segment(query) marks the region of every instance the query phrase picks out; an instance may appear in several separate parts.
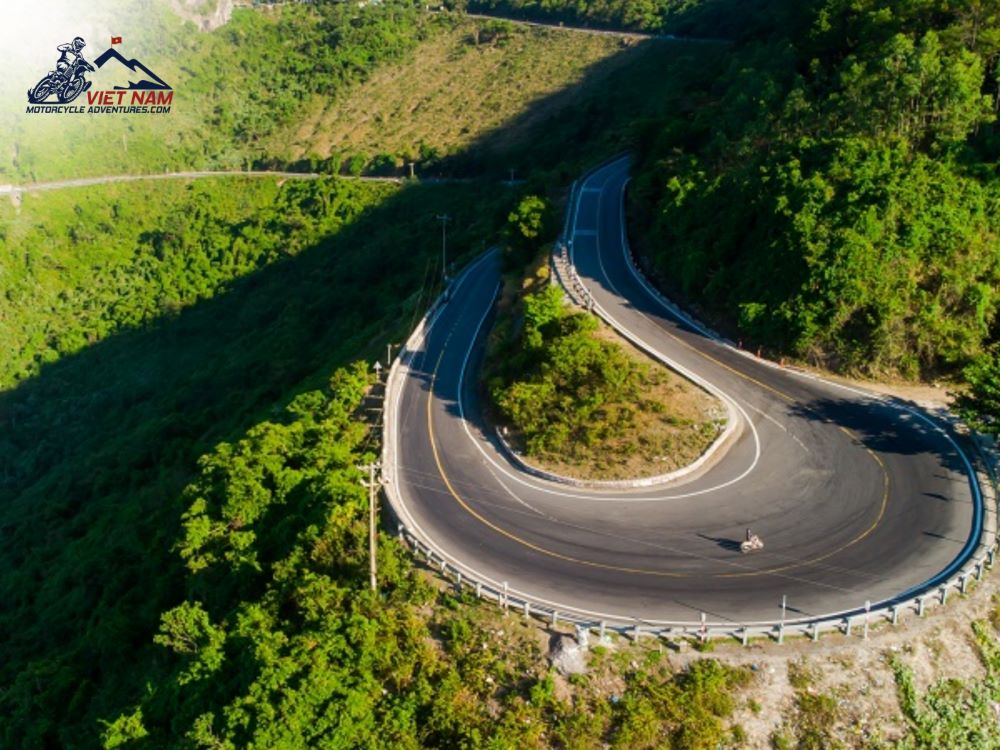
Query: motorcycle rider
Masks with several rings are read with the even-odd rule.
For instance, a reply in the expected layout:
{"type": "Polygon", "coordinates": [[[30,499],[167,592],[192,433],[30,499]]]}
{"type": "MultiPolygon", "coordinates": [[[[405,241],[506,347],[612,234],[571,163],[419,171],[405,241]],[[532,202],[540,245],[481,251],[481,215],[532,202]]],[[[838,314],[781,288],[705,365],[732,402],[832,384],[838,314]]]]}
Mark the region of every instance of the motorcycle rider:
{"type": "Polygon", "coordinates": [[[56,65],[56,71],[64,77],[68,77],[73,66],[79,61],[86,62],[81,53],[86,44],[83,38],[78,36],[74,38],[71,42],[57,46],[57,50],[61,53],[56,65]]]}

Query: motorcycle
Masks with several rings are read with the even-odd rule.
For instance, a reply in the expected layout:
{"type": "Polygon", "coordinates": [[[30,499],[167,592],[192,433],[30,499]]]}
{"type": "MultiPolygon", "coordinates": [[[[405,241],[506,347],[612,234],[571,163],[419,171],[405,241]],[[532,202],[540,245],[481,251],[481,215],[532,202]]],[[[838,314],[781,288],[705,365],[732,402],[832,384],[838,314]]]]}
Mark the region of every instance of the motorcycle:
{"type": "Polygon", "coordinates": [[[764,545],[760,538],[755,534],[751,534],[747,539],[740,544],[740,551],[744,554],[763,549],[764,545]]]}
{"type": "Polygon", "coordinates": [[[57,70],[50,72],[28,91],[28,98],[30,103],[44,103],[49,96],[55,94],[58,102],[63,104],[71,102],[91,87],[92,82],[86,80],[84,76],[86,72],[94,72],[95,68],[88,62],[79,57],[73,64],[71,68],[64,72],[57,70]]]}

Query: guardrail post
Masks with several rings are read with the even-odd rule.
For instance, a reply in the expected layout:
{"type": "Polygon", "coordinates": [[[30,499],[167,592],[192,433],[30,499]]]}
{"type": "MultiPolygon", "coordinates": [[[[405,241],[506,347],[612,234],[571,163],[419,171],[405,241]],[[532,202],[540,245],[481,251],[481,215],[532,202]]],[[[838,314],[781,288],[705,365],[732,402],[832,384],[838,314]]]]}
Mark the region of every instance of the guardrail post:
{"type": "Polygon", "coordinates": [[[502,597],[503,599],[503,609],[507,611],[508,605],[508,584],[505,580],[502,585],[503,585],[502,597]]]}
{"type": "Polygon", "coordinates": [[[742,644],[745,648],[749,645],[749,629],[745,625],[742,629],[742,644]]]}
{"type": "Polygon", "coordinates": [[[456,587],[459,593],[461,594],[463,586],[463,575],[461,571],[456,571],[456,587]]]}
{"type": "Polygon", "coordinates": [[[633,629],[633,637],[634,641],[638,642],[640,635],[640,628],[638,622],[635,622],[633,629]]]}
{"type": "Polygon", "coordinates": [[[963,574],[960,578],[960,592],[965,595],[967,588],[968,574],[963,574]]]}
{"type": "Polygon", "coordinates": [[[865,615],[863,635],[863,639],[868,640],[869,635],[870,613],[871,605],[870,601],[866,601],[865,606],[865,615]]]}
{"type": "Polygon", "coordinates": [[[401,543],[406,541],[406,527],[400,522],[398,529],[398,537],[401,543]]]}
{"type": "Polygon", "coordinates": [[[551,619],[551,624],[554,626],[558,624],[558,611],[553,609],[551,619]]]}
{"type": "Polygon", "coordinates": [[[987,553],[987,566],[991,568],[993,567],[994,561],[995,550],[991,547],[987,553]]]}
{"type": "Polygon", "coordinates": [[[702,612],[701,615],[701,622],[699,634],[700,640],[702,644],[706,643],[707,641],[706,613],[702,612]]]}
{"type": "Polygon", "coordinates": [[[527,601],[525,601],[523,607],[523,612],[525,617],[530,617],[531,613],[530,608],[530,603],[527,601]]]}
{"type": "Polygon", "coordinates": [[[477,599],[481,599],[482,597],[482,584],[478,582],[476,583],[475,594],[477,599]]]}
{"type": "Polygon", "coordinates": [[[851,635],[852,623],[850,616],[845,617],[845,630],[844,632],[846,637],[849,637],[851,635]]]}
{"type": "Polygon", "coordinates": [[[898,621],[899,609],[898,603],[891,606],[891,622],[893,626],[897,625],[898,621]]]}
{"type": "Polygon", "coordinates": [[[976,563],[975,571],[976,581],[982,581],[983,565],[983,561],[981,560],[976,563]]]}
{"type": "Polygon", "coordinates": [[[819,627],[818,622],[812,622],[812,641],[815,642],[819,640],[819,627]]]}
{"type": "Polygon", "coordinates": [[[918,606],[918,613],[917,611],[919,617],[923,617],[925,610],[925,602],[926,596],[921,596],[917,598],[918,606]]]}
{"type": "Polygon", "coordinates": [[[948,589],[947,585],[943,585],[940,589],[940,601],[942,605],[946,604],[947,600],[948,589]]]}
{"type": "Polygon", "coordinates": [[[777,643],[779,644],[783,644],[784,635],[784,631],[785,627],[783,622],[778,626],[778,630],[777,643]]]}

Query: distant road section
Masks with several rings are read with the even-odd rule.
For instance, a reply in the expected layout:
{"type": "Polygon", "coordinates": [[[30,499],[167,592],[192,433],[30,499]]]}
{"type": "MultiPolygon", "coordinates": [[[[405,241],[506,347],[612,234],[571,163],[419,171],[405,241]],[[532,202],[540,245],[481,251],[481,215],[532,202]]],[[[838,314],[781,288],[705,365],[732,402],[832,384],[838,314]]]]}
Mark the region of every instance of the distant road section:
{"type": "Polygon", "coordinates": [[[545,21],[522,19],[498,14],[474,13],[465,13],[466,17],[473,19],[500,21],[504,21],[529,27],[541,28],[588,34],[620,37],[637,40],[646,40],[650,39],[670,41],[697,42],[728,45],[733,44],[732,40],[718,38],[681,36],[670,34],[664,34],[631,30],[621,30],[589,27],[553,21],[545,21]]]}
{"type": "MultiPolygon", "coordinates": [[[[145,174],[114,175],[72,179],[17,185],[0,185],[0,193],[23,193],[82,187],[105,184],[155,180],[167,180],[233,177],[265,177],[308,180],[332,176],[312,173],[275,171],[188,171],[145,174]]],[[[400,183],[402,178],[388,177],[340,177],[340,179],[354,179],[383,182],[400,183]]]]}

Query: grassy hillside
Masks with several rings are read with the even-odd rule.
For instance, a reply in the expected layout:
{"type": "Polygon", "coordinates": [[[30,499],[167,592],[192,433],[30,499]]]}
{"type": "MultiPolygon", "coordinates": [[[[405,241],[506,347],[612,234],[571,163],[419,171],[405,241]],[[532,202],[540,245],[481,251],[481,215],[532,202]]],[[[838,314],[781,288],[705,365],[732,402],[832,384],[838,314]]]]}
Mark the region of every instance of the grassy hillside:
{"type": "MultiPolygon", "coordinates": [[[[484,22],[456,19],[455,26],[423,42],[404,60],[381,67],[366,83],[329,98],[317,96],[307,116],[302,118],[285,150],[276,154],[293,160],[314,153],[324,157],[337,153],[346,159],[358,152],[371,159],[382,153],[404,161],[420,161],[465,149],[484,134],[501,129],[532,106],[533,117],[544,118],[558,108],[547,97],[579,82],[591,66],[614,57],[614,67],[627,64],[620,38],[599,37],[484,22]]],[[[524,138],[528,124],[518,126],[496,135],[511,141],[524,138]]]]}
{"type": "Polygon", "coordinates": [[[715,45],[627,42],[619,38],[523,27],[502,22],[468,20],[457,14],[426,13],[419,4],[404,0],[358,9],[350,4],[284,5],[266,10],[236,9],[230,22],[208,34],[197,31],[154,0],[140,0],[115,18],[135,53],[175,87],[174,107],[169,115],[143,118],[90,117],[69,132],[63,119],[19,114],[23,92],[7,92],[13,103],[0,131],[0,182],[43,181],[68,177],[202,167],[238,169],[254,166],[312,168],[342,173],[401,174],[412,160],[421,175],[480,175],[484,170],[506,176],[512,167],[522,175],[559,163],[564,145],[571,141],[587,149],[580,161],[630,141],[635,122],[664,113],[697,70],[707,74],[722,53],[715,45]]]}
{"type": "Polygon", "coordinates": [[[404,60],[383,67],[365,83],[327,101],[317,99],[298,127],[274,142],[275,165],[296,159],[312,165],[331,159],[335,167],[348,168],[352,159],[376,171],[404,173],[404,163],[415,162],[418,175],[489,175],[507,179],[512,168],[519,178],[550,175],[559,186],[569,183],[586,166],[636,142],[644,123],[674,110],[688,111],[695,106],[697,88],[711,80],[725,56],[725,47],[695,43],[627,40],[617,36],[598,36],[485,21],[463,21],[453,17],[454,29],[431,36],[404,60]]]}

